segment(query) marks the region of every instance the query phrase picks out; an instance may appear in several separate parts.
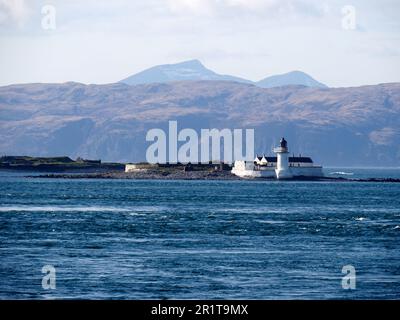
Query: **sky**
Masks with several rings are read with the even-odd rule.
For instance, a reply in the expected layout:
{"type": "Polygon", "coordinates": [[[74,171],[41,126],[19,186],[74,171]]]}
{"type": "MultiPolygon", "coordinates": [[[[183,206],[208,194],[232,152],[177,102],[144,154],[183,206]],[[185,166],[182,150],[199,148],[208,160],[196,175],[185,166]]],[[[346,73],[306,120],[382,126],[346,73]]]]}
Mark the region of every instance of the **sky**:
{"type": "Polygon", "coordinates": [[[65,82],[70,81],[99,84],[115,82],[155,65],[173,63],[197,58],[208,68],[218,73],[234,75],[256,81],[272,75],[298,70],[303,71],[331,87],[344,87],[393,82],[400,82],[400,0],[349,0],[345,1],[303,0],[116,0],[46,0],[0,0],[0,85],[37,82],[65,82]]]}

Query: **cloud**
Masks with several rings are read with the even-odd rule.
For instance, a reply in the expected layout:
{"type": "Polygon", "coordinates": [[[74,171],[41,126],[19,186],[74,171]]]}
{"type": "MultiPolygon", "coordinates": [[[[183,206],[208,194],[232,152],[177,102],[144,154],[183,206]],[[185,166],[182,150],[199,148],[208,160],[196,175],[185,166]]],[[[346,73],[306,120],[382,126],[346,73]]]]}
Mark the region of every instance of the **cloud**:
{"type": "Polygon", "coordinates": [[[168,0],[168,6],[172,13],[181,14],[210,15],[216,15],[225,13],[228,11],[247,13],[254,13],[258,14],[263,13],[269,13],[275,15],[292,15],[320,16],[326,13],[326,5],[320,1],[310,0],[168,0]]]}
{"type": "Polygon", "coordinates": [[[177,14],[186,13],[201,14],[199,15],[205,14],[209,15],[210,14],[214,11],[215,8],[212,3],[216,1],[208,0],[168,0],[168,4],[169,8],[173,13],[179,13],[177,14]]]}
{"type": "Polygon", "coordinates": [[[30,14],[30,10],[25,0],[0,0],[0,25],[15,24],[19,27],[23,26],[27,20],[30,14]]]}
{"type": "Polygon", "coordinates": [[[221,8],[226,9],[237,7],[239,8],[253,10],[261,8],[272,7],[280,3],[286,1],[270,0],[168,0],[169,5],[171,10],[175,12],[187,12],[206,13],[210,13],[211,11],[215,11],[221,8]]]}
{"type": "Polygon", "coordinates": [[[302,69],[331,86],[342,86],[399,81],[400,63],[398,58],[400,50],[400,1],[389,0],[373,1],[354,0],[350,2],[357,10],[357,30],[344,30],[341,26],[342,17],[341,8],[349,1],[305,0],[114,0],[48,0],[0,0],[0,85],[21,82],[61,82],[73,80],[88,83],[105,83],[121,79],[152,65],[176,62],[197,57],[209,68],[221,73],[231,74],[256,80],[272,74],[282,73],[295,69],[302,69]],[[42,5],[50,2],[57,8],[57,29],[50,32],[41,28],[42,5]]]}

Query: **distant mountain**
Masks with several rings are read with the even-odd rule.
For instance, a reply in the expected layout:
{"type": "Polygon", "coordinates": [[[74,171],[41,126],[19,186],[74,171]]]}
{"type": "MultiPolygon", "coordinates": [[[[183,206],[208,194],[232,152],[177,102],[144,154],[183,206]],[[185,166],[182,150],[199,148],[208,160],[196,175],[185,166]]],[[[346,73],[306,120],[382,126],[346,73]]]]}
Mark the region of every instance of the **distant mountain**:
{"type": "Polygon", "coordinates": [[[197,81],[202,80],[225,81],[230,81],[242,83],[253,84],[260,87],[267,88],[291,85],[300,85],[310,87],[315,87],[326,88],[327,86],[317,81],[305,73],[300,71],[294,71],[280,75],[271,76],[257,82],[229,75],[221,75],[207,68],[198,60],[190,60],[179,63],[154,66],[120,81],[120,83],[124,83],[130,85],[157,83],[164,83],[176,81],[197,81]]]}
{"type": "Polygon", "coordinates": [[[166,82],[192,80],[190,81],[203,80],[232,81],[246,83],[251,83],[251,81],[237,77],[226,75],[220,75],[208,69],[198,60],[190,60],[175,64],[168,64],[155,66],[133,75],[120,81],[120,82],[131,85],[154,83],[164,83],[166,82]]]}
{"type": "Polygon", "coordinates": [[[255,152],[271,154],[271,149],[283,135],[287,138],[290,152],[311,156],[316,163],[327,165],[400,166],[400,83],[396,83],[348,88],[312,88],[297,86],[262,88],[247,84],[225,81],[182,81],[178,82],[130,86],[122,83],[102,85],[85,85],[77,83],[15,85],[0,87],[0,155],[69,156],[74,159],[80,156],[87,159],[101,159],[105,161],[145,161],[146,148],[151,144],[145,140],[147,131],[152,128],[167,128],[169,120],[177,120],[179,129],[192,128],[198,131],[202,128],[255,128],[255,152]]]}
{"type": "Polygon", "coordinates": [[[256,85],[265,88],[269,88],[282,86],[293,85],[301,85],[309,87],[327,88],[327,86],[317,81],[307,74],[303,72],[299,71],[293,71],[285,74],[271,76],[257,82],[256,81],[256,85]]]}

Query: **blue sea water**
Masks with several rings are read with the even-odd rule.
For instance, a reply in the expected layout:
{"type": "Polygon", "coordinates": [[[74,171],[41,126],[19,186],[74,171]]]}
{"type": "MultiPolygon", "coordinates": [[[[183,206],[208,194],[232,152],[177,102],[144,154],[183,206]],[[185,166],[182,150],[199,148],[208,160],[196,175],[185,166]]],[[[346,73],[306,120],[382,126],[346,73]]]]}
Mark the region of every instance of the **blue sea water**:
{"type": "MultiPolygon", "coordinates": [[[[284,299],[400,299],[400,183],[239,181],[183,181],[95,180],[24,178],[25,173],[0,172],[0,298],[7,299],[284,299]],[[53,265],[56,270],[56,290],[42,289],[43,265],[53,265]],[[342,267],[346,265],[353,265],[356,271],[356,289],[342,289],[342,267]]],[[[370,177],[400,177],[400,169],[374,169],[330,168],[325,170],[329,176],[370,177]]]]}

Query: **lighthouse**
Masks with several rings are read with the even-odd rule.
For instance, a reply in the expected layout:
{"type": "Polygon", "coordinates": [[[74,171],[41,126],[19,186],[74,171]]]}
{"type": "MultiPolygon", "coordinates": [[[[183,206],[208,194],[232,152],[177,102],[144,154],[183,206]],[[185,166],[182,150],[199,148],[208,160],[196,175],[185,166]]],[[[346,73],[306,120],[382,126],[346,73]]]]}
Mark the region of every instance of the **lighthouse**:
{"type": "Polygon", "coordinates": [[[282,137],[279,146],[273,149],[273,152],[277,155],[273,157],[269,156],[258,156],[252,161],[237,161],[236,160],[231,172],[236,175],[241,177],[258,178],[274,178],[282,180],[284,179],[299,178],[299,177],[307,179],[316,178],[320,178],[324,176],[321,165],[315,165],[310,157],[298,156],[293,155],[289,157],[289,152],[286,139],[282,137]]]}
{"type": "Polygon", "coordinates": [[[275,171],[277,179],[281,179],[292,178],[293,176],[289,167],[289,154],[287,146],[287,142],[283,136],[280,141],[280,146],[276,148],[274,148],[274,152],[277,156],[277,165],[275,171]]]}

